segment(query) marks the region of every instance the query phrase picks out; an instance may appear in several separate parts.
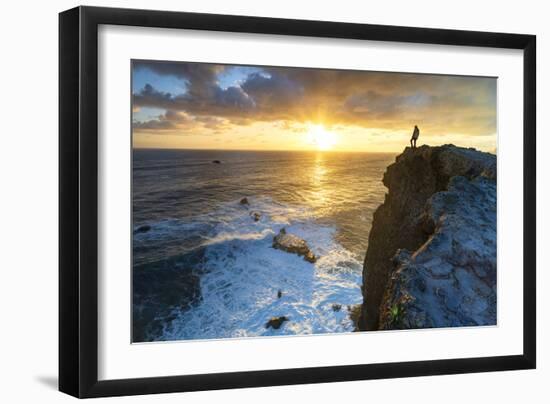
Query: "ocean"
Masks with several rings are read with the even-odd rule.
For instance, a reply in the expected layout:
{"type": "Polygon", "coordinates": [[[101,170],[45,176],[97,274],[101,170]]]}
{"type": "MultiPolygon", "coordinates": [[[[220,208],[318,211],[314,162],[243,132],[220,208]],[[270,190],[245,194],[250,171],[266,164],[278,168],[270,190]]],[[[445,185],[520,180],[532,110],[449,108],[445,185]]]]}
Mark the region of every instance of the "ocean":
{"type": "Polygon", "coordinates": [[[133,342],[186,340],[351,332],[355,328],[349,314],[354,306],[361,303],[361,274],[373,212],[383,201],[386,190],[381,181],[385,168],[394,160],[395,154],[363,153],[187,150],[156,150],[134,149],[133,154],[133,263],[132,278],[133,342]],[[305,240],[319,259],[313,264],[296,255],[272,248],[272,239],[282,229],[305,240]],[[289,319],[278,329],[266,328],[266,321],[279,315],[289,319]],[[245,196],[249,203],[245,205],[239,203],[245,196]],[[258,221],[253,220],[255,212],[260,215],[258,221]]]}

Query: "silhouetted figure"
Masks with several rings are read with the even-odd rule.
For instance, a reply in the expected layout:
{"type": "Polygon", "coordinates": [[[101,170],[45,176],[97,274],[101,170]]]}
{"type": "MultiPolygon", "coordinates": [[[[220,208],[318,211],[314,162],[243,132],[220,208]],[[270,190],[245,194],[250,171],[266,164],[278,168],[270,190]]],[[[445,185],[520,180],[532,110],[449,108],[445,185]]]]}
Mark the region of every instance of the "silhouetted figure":
{"type": "Polygon", "coordinates": [[[415,149],[416,147],[416,142],[419,137],[419,129],[416,124],[410,141],[411,145],[411,148],[415,149]]]}

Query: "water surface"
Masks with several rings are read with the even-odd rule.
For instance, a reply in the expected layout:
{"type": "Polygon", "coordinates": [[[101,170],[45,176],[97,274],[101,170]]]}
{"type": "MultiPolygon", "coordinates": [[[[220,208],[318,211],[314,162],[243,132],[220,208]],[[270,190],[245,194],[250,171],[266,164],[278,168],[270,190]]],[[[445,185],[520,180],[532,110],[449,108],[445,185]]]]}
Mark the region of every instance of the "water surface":
{"type": "Polygon", "coordinates": [[[155,150],[136,149],[133,153],[133,326],[134,341],[199,339],[255,336],[347,332],[354,330],[348,309],[361,302],[361,273],[373,212],[383,201],[385,189],[381,181],[385,167],[393,161],[395,155],[358,153],[155,150]],[[307,263],[301,257],[271,248],[273,237],[282,227],[304,239],[319,258],[315,264],[307,263]],[[285,316],[290,319],[277,331],[264,326],[272,316],[285,316]],[[135,232],[144,224],[152,228],[146,232],[135,232]],[[249,200],[248,206],[238,203],[244,196],[249,200]],[[260,221],[254,221],[252,215],[260,212],[260,221]]]}

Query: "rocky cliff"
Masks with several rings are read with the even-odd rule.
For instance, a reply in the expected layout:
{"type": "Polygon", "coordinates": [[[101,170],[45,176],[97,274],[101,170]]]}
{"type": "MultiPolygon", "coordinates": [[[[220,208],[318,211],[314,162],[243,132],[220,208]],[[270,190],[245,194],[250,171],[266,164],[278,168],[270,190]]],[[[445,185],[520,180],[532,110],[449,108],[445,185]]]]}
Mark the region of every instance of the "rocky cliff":
{"type": "Polygon", "coordinates": [[[358,325],[360,330],[394,329],[496,324],[496,155],[445,144],[439,147],[422,146],[416,149],[407,148],[385,172],[383,182],[388,189],[384,203],[375,211],[363,271],[363,292],[364,300],[358,325]]]}

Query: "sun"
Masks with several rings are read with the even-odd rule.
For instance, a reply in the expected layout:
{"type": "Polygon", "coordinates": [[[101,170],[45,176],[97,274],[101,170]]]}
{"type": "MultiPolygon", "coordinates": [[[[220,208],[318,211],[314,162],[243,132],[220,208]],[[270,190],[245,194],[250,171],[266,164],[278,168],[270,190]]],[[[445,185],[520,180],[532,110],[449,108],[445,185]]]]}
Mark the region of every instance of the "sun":
{"type": "Polygon", "coordinates": [[[326,130],[323,125],[311,125],[307,133],[307,139],[309,144],[315,145],[318,150],[323,151],[327,151],[332,149],[336,144],[338,139],[336,134],[332,132],[326,130]]]}

